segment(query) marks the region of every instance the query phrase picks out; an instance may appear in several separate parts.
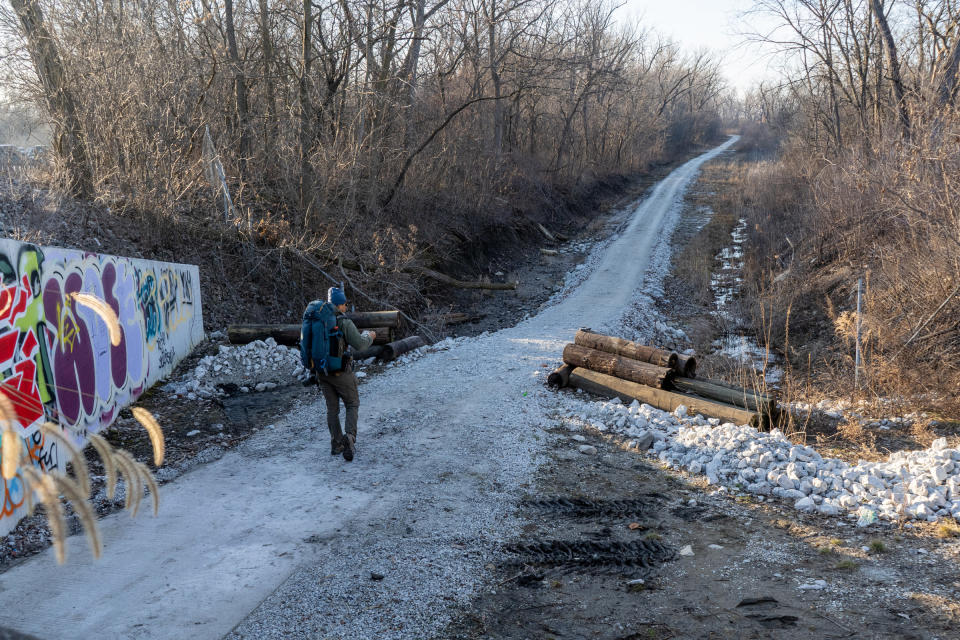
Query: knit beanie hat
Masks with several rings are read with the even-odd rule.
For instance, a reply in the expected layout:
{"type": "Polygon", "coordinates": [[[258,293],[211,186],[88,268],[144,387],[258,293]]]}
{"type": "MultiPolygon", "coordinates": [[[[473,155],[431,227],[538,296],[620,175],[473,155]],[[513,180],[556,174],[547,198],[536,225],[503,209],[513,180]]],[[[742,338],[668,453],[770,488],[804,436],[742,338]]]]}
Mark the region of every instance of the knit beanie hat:
{"type": "Polygon", "coordinates": [[[331,287],[328,291],[328,301],[335,306],[346,304],[347,300],[346,296],[342,290],[336,287],[331,287]]]}

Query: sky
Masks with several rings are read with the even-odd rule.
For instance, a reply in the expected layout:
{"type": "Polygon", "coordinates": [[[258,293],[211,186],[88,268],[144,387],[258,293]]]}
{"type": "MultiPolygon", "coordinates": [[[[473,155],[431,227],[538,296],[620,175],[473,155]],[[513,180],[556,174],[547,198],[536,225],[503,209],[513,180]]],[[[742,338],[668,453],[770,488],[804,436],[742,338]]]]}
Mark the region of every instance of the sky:
{"type": "Polygon", "coordinates": [[[775,78],[776,74],[770,71],[771,61],[768,51],[755,44],[747,44],[742,32],[763,25],[763,19],[755,15],[744,17],[743,13],[752,7],[752,0],[627,0],[619,12],[621,19],[638,19],[642,28],[649,28],[679,43],[684,51],[693,51],[706,48],[717,54],[723,72],[732,86],[741,92],[757,84],[762,80],[775,78]]]}

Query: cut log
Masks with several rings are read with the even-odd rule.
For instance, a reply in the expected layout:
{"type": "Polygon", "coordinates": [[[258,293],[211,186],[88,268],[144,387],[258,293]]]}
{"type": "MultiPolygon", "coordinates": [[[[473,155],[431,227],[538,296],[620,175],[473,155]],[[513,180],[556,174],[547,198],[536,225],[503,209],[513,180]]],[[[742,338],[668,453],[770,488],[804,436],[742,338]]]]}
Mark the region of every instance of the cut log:
{"type": "Polygon", "coordinates": [[[580,329],[575,336],[575,344],[582,346],[652,364],[661,367],[676,368],[678,357],[675,353],[649,346],[639,344],[623,339],[593,332],[589,330],[580,329]]]}
{"type": "Polygon", "coordinates": [[[681,377],[676,377],[670,381],[671,387],[680,391],[697,394],[702,397],[717,400],[766,415],[772,417],[776,415],[776,402],[767,396],[758,395],[744,389],[738,389],[717,385],[710,382],[681,377]]]}
{"type": "Polygon", "coordinates": [[[677,359],[677,363],[674,368],[678,375],[688,378],[695,378],[697,363],[695,356],[689,355],[678,355],[677,359]]]}
{"type": "Polygon", "coordinates": [[[562,388],[568,386],[570,373],[574,370],[573,366],[568,364],[564,364],[548,375],[547,383],[549,387],[562,388]]]}
{"type": "Polygon", "coordinates": [[[411,336],[400,340],[386,344],[383,348],[382,359],[388,361],[396,358],[403,354],[426,345],[425,340],[419,336],[411,336]]]}
{"type": "MultiPolygon", "coordinates": [[[[245,344],[259,340],[265,340],[272,337],[278,344],[294,347],[299,345],[301,325],[297,324],[282,324],[278,325],[232,325],[227,328],[227,338],[233,344],[245,344]]],[[[380,345],[389,343],[392,339],[392,328],[380,326],[369,328],[377,334],[373,344],[380,345]]]]}
{"type": "Polygon", "coordinates": [[[375,345],[382,345],[393,341],[394,333],[393,329],[389,327],[375,327],[370,329],[361,329],[361,331],[366,330],[372,331],[376,334],[373,343],[375,345]]]}
{"type": "Polygon", "coordinates": [[[744,387],[718,379],[713,379],[701,378],[696,380],[741,392],[745,391],[755,396],[764,401],[775,402],[778,397],[778,393],[775,389],[771,389],[771,393],[762,393],[752,388],[748,388],[744,387]]]}
{"type": "Polygon", "coordinates": [[[372,357],[377,358],[381,358],[384,350],[384,346],[376,345],[378,346],[372,346],[367,349],[360,351],[349,351],[354,360],[364,360],[372,357]]]}
{"type": "Polygon", "coordinates": [[[617,397],[628,403],[637,400],[662,410],[671,412],[681,405],[686,406],[690,415],[701,414],[737,424],[748,424],[756,427],[761,424],[760,414],[712,400],[653,388],[601,373],[576,367],[569,377],[569,385],[596,395],[609,398],[617,397]]]}
{"type": "Polygon", "coordinates": [[[372,329],[377,330],[376,327],[389,327],[394,328],[399,327],[399,311],[392,310],[387,311],[353,312],[344,314],[345,317],[353,321],[355,325],[358,329],[372,329]]]}
{"type": "Polygon", "coordinates": [[[278,344],[290,346],[298,345],[300,337],[300,325],[287,324],[269,325],[258,325],[230,325],[227,329],[228,340],[233,344],[245,344],[259,340],[265,340],[272,337],[278,344]]]}
{"type": "Polygon", "coordinates": [[[568,344],[565,348],[563,354],[564,363],[611,375],[626,380],[658,388],[664,388],[673,374],[671,369],[597,350],[574,344],[568,344]]]}

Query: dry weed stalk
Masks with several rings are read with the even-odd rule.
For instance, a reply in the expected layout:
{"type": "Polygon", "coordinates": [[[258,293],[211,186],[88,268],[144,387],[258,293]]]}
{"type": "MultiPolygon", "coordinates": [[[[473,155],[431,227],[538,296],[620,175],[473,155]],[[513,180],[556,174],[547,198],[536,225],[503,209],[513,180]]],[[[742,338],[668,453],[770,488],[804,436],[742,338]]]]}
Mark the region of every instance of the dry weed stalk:
{"type": "Polygon", "coordinates": [[[19,436],[14,429],[16,422],[16,416],[12,402],[5,394],[0,393],[0,425],[3,429],[2,440],[2,475],[5,480],[10,480],[15,476],[20,463],[22,452],[19,436]]]}
{"type": "Polygon", "coordinates": [[[59,493],[56,482],[51,474],[37,472],[33,467],[25,467],[22,471],[22,475],[27,484],[26,493],[36,491],[41,501],[44,506],[51,532],[51,536],[57,559],[58,564],[63,564],[65,560],[65,552],[66,526],[64,509],[59,497],[59,493]]]}
{"type": "Polygon", "coordinates": [[[851,418],[837,425],[837,432],[842,439],[853,444],[859,445],[872,452],[875,448],[876,436],[865,429],[856,418],[851,418]]]}
{"type": "MultiPolygon", "coordinates": [[[[61,496],[72,504],[80,520],[95,559],[101,556],[102,545],[94,511],[88,500],[90,489],[88,468],[82,452],[61,431],[57,425],[48,422],[42,425],[41,431],[46,435],[54,438],[70,452],[76,479],[63,473],[41,470],[29,465],[19,470],[24,482],[25,503],[29,514],[34,512],[34,491],[44,506],[58,563],[65,563],[65,543],[67,528],[61,496]]],[[[132,517],[136,515],[142,500],[144,485],[150,489],[155,517],[159,510],[159,498],[158,485],[146,465],[138,461],[127,451],[113,448],[100,436],[91,433],[89,440],[102,459],[106,473],[106,494],[111,500],[114,496],[119,472],[124,475],[127,487],[124,508],[130,510],[132,517]]],[[[8,427],[4,431],[4,448],[3,461],[5,474],[13,456],[7,451],[17,451],[16,463],[12,468],[12,476],[17,474],[21,449],[19,436],[8,427]],[[14,445],[7,446],[10,432],[15,439],[14,445]]],[[[151,440],[156,444],[157,440],[154,434],[160,427],[149,413],[144,411],[148,418],[151,440]]],[[[7,421],[7,408],[0,399],[0,420],[7,421]]],[[[159,435],[160,459],[163,451],[162,431],[159,435]]]]}
{"type": "Polygon", "coordinates": [[[165,453],[165,445],[163,433],[159,424],[150,412],[140,407],[134,407],[131,410],[134,417],[147,431],[150,438],[154,453],[154,464],[158,467],[162,464],[165,453]]]}
{"type": "MultiPolygon", "coordinates": [[[[83,526],[88,543],[95,558],[99,558],[102,551],[102,546],[94,512],[81,486],[68,476],[57,473],[49,473],[42,476],[42,481],[48,484],[52,482],[55,490],[71,503],[83,526]]],[[[27,474],[35,477],[41,475],[31,467],[27,474]]]]}
{"type": "Polygon", "coordinates": [[[138,512],[143,495],[143,485],[140,473],[137,467],[137,462],[130,453],[122,449],[117,449],[114,453],[115,459],[119,468],[125,477],[126,483],[126,497],[125,508],[131,511],[131,517],[135,517],[138,512]]]}
{"type": "Polygon", "coordinates": [[[19,466],[22,453],[21,443],[21,439],[8,422],[3,425],[2,442],[2,475],[5,480],[9,480],[15,477],[19,466]]]}
{"type": "Polygon", "coordinates": [[[88,437],[89,442],[93,445],[101,459],[106,473],[106,485],[105,489],[107,498],[112,500],[115,494],[117,479],[117,468],[113,458],[112,448],[106,440],[100,436],[95,434],[90,434],[88,437]]]}
{"type": "Polygon", "coordinates": [[[118,346],[122,339],[122,331],[116,314],[112,308],[104,301],[97,296],[87,293],[74,292],[70,294],[76,303],[84,306],[95,312],[107,326],[109,333],[112,346],[118,346]]]}
{"type": "Polygon", "coordinates": [[[153,475],[144,463],[137,461],[136,467],[150,491],[153,507],[154,517],[158,517],[159,507],[159,489],[153,475]]]}
{"type": "Polygon", "coordinates": [[[55,438],[70,454],[75,476],[79,487],[82,489],[85,497],[89,497],[91,490],[88,467],[84,456],[81,450],[72,443],[69,438],[65,436],[59,426],[51,422],[45,422],[40,429],[43,434],[55,438]]]}
{"type": "Polygon", "coordinates": [[[918,419],[913,422],[910,427],[910,434],[918,443],[924,447],[929,447],[937,437],[931,424],[932,420],[928,418],[925,419],[918,419]]]}

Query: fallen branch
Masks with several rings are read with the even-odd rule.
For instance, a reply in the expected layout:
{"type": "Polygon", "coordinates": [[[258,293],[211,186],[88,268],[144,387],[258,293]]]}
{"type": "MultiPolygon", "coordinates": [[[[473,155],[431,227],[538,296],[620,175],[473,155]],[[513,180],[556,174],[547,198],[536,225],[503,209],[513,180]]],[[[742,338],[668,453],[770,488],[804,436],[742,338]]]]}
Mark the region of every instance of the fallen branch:
{"type": "Polygon", "coordinates": [[[403,272],[415,274],[436,280],[446,285],[458,288],[469,289],[502,290],[516,290],[518,282],[496,283],[490,283],[475,281],[464,281],[458,280],[446,275],[424,267],[414,266],[402,268],[403,272]]]}
{"type": "Polygon", "coordinates": [[[446,325],[462,324],[483,319],[487,314],[480,314],[472,315],[460,312],[450,312],[450,313],[427,315],[423,316],[424,321],[437,322],[446,325]]]}
{"type": "Polygon", "coordinates": [[[556,238],[545,228],[545,226],[540,223],[537,223],[537,227],[541,232],[548,240],[552,242],[556,242],[556,238]]]}

